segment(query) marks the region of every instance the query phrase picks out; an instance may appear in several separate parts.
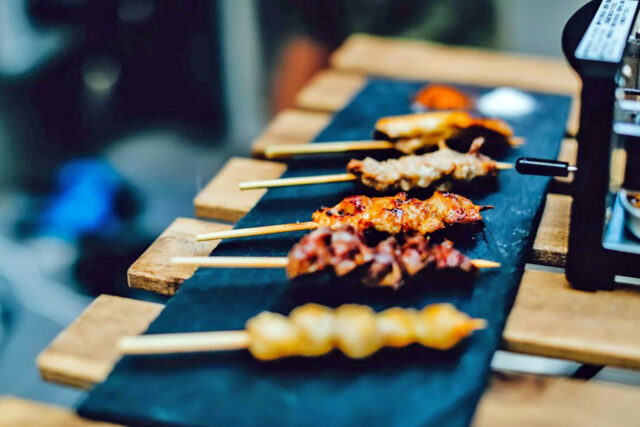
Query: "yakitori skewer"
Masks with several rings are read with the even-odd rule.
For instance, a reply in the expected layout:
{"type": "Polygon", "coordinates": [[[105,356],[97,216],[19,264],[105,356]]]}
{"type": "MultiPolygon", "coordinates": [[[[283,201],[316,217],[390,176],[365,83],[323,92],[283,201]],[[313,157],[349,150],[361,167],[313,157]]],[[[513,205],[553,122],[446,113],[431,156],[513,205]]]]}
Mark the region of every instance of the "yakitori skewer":
{"type": "Polygon", "coordinates": [[[408,197],[406,193],[400,193],[392,197],[370,197],[359,195],[348,197],[333,207],[324,207],[314,212],[310,222],[297,223],[229,230],[197,235],[198,241],[234,238],[314,229],[324,226],[334,229],[347,223],[360,231],[372,229],[394,235],[402,233],[416,233],[427,235],[455,226],[479,224],[482,220],[481,211],[492,208],[491,206],[478,206],[465,197],[455,194],[436,191],[428,200],[422,200],[408,197]]]}
{"type": "Polygon", "coordinates": [[[347,174],[301,177],[239,183],[239,188],[243,190],[351,181],[359,181],[363,184],[378,191],[397,190],[408,191],[415,188],[425,188],[434,187],[441,190],[450,190],[455,183],[468,183],[474,180],[484,178],[495,179],[499,170],[512,169],[513,165],[494,161],[487,156],[480,154],[479,150],[485,140],[481,138],[477,138],[474,142],[467,153],[461,153],[447,147],[444,142],[440,142],[438,151],[420,155],[409,155],[383,161],[378,161],[368,157],[363,160],[352,159],[347,166],[347,174]]]}
{"type": "Polygon", "coordinates": [[[376,122],[374,130],[374,140],[368,141],[352,141],[304,144],[271,145],[265,149],[265,157],[274,158],[303,154],[316,154],[385,149],[395,149],[406,154],[413,154],[419,151],[430,150],[436,147],[439,142],[443,140],[452,142],[457,149],[466,150],[474,139],[481,136],[488,140],[487,148],[494,147],[516,147],[522,144],[522,139],[513,136],[513,130],[503,120],[476,118],[463,111],[447,111],[405,115],[381,118],[376,122]]]}
{"type": "Polygon", "coordinates": [[[338,278],[353,274],[363,283],[370,286],[397,289],[403,285],[407,279],[421,273],[443,270],[471,275],[476,274],[479,268],[498,268],[500,264],[492,261],[482,260],[472,260],[453,248],[453,244],[448,241],[438,244],[430,245],[428,239],[420,235],[408,237],[402,245],[395,237],[390,237],[373,247],[368,246],[362,233],[356,230],[351,225],[344,225],[334,231],[326,226],[313,231],[301,239],[290,251],[287,257],[181,257],[172,259],[172,263],[218,268],[222,267],[239,268],[285,268],[289,279],[328,270],[332,270],[338,278]]]}
{"type": "Polygon", "coordinates": [[[336,348],[349,358],[358,359],[368,357],[384,347],[400,348],[416,343],[429,348],[444,350],[452,348],[475,331],[486,327],[485,319],[473,319],[448,303],[428,305],[421,310],[395,307],[378,313],[366,305],[347,304],[334,309],[316,304],[307,304],[296,308],[287,316],[277,313],[265,311],[246,321],[245,330],[147,335],[121,338],[118,345],[121,354],[157,354],[248,349],[255,358],[266,361],[295,356],[316,357],[325,355],[336,348]]]}

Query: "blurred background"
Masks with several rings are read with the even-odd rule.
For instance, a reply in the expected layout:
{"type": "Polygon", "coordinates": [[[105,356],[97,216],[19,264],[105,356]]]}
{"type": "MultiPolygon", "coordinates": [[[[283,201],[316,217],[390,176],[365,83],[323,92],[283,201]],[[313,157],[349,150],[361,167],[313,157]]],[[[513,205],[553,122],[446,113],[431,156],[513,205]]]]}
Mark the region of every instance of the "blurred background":
{"type": "MultiPolygon", "coordinates": [[[[70,406],[78,397],[78,392],[40,382],[34,362],[36,354],[98,294],[132,295],[126,284],[126,269],[176,216],[192,216],[192,199],[231,155],[249,155],[250,142],[276,112],[293,106],[295,94],[317,71],[327,66],[329,54],[352,33],[360,32],[560,57],[560,34],[567,19],[585,0],[189,0],[4,0],[0,2],[0,392],[70,406]]],[[[136,299],[159,299],[148,293],[138,293],[136,299]]]]}

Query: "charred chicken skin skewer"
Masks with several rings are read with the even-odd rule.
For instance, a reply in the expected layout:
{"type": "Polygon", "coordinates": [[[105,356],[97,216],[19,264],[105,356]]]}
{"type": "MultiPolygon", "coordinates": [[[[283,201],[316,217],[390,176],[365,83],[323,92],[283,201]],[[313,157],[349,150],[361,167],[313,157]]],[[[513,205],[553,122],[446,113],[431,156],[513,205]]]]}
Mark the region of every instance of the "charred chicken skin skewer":
{"type": "Polygon", "coordinates": [[[463,196],[451,193],[436,192],[428,200],[422,200],[408,197],[406,193],[400,193],[392,197],[369,197],[360,195],[348,197],[333,207],[324,207],[313,213],[311,222],[286,224],[208,233],[196,236],[199,241],[260,235],[326,227],[334,229],[346,224],[353,226],[356,230],[363,231],[371,229],[391,234],[409,233],[430,234],[461,225],[473,226],[482,223],[481,210],[493,208],[489,206],[479,206],[463,196]]]}
{"type": "Polygon", "coordinates": [[[483,139],[476,139],[467,153],[462,153],[452,150],[442,143],[438,151],[422,155],[410,155],[384,161],[378,161],[368,157],[363,160],[352,160],[348,163],[347,171],[355,176],[365,185],[381,192],[392,189],[400,189],[407,191],[416,188],[424,188],[435,187],[440,190],[449,190],[456,182],[470,182],[479,178],[496,179],[498,172],[498,163],[484,155],[480,154],[479,149],[483,143],[483,139]]]}
{"type": "Polygon", "coordinates": [[[125,337],[120,340],[119,349],[122,354],[149,354],[248,349],[256,359],[266,361],[295,356],[316,357],[325,355],[337,348],[349,358],[358,359],[368,357],[384,347],[400,348],[416,343],[425,347],[441,350],[451,349],[474,332],[485,327],[487,323],[482,319],[474,319],[449,304],[435,304],[427,306],[420,310],[396,307],[377,313],[367,306],[352,304],[343,305],[335,309],[311,303],[296,308],[287,316],[277,313],[265,311],[248,320],[245,325],[245,330],[173,334],[162,334],[125,337]]]}
{"type": "Polygon", "coordinates": [[[373,247],[368,246],[362,233],[356,231],[351,225],[344,225],[335,230],[325,227],[316,230],[301,239],[289,252],[288,257],[251,257],[223,256],[173,257],[171,263],[176,264],[215,268],[285,268],[289,279],[324,271],[333,271],[337,277],[351,275],[365,284],[375,287],[385,287],[397,289],[403,285],[406,279],[416,275],[440,270],[460,273],[470,276],[475,275],[480,268],[499,268],[501,263],[480,259],[470,259],[454,249],[452,243],[448,241],[434,245],[429,245],[429,239],[419,235],[408,237],[402,245],[394,237],[390,237],[373,247]]]}
{"type": "Polygon", "coordinates": [[[418,235],[408,238],[404,244],[400,244],[393,236],[372,247],[367,246],[363,235],[347,224],[336,230],[322,228],[314,231],[301,239],[291,250],[288,255],[287,276],[292,279],[330,269],[340,278],[350,274],[358,274],[366,285],[377,287],[389,287],[395,290],[401,287],[408,278],[429,270],[445,270],[456,271],[475,276],[478,270],[471,260],[455,249],[450,241],[430,246],[426,238],[418,235]]]}
{"type": "Polygon", "coordinates": [[[436,147],[442,141],[447,141],[460,136],[465,131],[465,140],[470,141],[478,137],[485,137],[491,142],[487,145],[518,145],[517,141],[513,140],[513,131],[507,123],[498,119],[473,118],[469,113],[462,111],[449,111],[386,117],[378,120],[375,125],[374,138],[388,140],[394,142],[394,148],[406,154],[411,154],[436,147]]]}

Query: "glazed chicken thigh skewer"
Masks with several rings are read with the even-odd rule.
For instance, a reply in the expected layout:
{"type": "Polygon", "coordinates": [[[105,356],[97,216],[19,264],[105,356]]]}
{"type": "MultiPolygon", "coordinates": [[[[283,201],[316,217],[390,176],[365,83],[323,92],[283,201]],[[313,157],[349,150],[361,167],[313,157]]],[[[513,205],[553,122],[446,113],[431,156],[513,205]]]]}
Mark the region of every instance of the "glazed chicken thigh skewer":
{"type": "Polygon", "coordinates": [[[198,235],[196,240],[201,241],[253,236],[319,228],[325,226],[334,229],[347,223],[360,231],[371,229],[391,234],[412,233],[427,235],[456,226],[465,225],[476,225],[482,222],[481,211],[493,208],[489,206],[479,206],[464,197],[455,194],[436,191],[429,199],[423,201],[415,198],[409,198],[405,192],[392,197],[349,196],[333,207],[324,207],[314,212],[310,222],[297,223],[229,230],[198,235]]]}

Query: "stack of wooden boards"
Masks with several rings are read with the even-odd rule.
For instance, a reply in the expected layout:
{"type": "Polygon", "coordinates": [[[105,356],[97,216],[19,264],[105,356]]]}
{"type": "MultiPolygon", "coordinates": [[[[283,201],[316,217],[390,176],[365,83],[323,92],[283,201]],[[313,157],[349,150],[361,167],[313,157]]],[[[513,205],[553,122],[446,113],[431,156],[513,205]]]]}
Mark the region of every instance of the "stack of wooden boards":
{"type": "MultiPolygon", "coordinates": [[[[284,112],[277,116],[254,145],[254,155],[259,156],[268,144],[310,141],[364,84],[368,74],[407,79],[435,80],[496,86],[507,85],[548,92],[577,94],[578,84],[568,67],[560,62],[419,43],[354,35],[332,57],[332,69],[319,74],[299,95],[299,109],[284,112]]],[[[572,290],[562,274],[528,269],[523,277],[517,298],[503,335],[505,349],[590,363],[633,368],[640,368],[640,334],[636,333],[635,314],[640,312],[640,293],[623,290],[589,293],[572,290]]],[[[634,408],[640,401],[640,391],[633,388],[530,376],[502,376],[497,373],[476,414],[476,425],[531,424],[601,424],[605,419],[608,424],[624,425],[636,422],[634,408]]],[[[160,305],[102,295],[39,356],[38,364],[44,379],[85,388],[104,379],[117,359],[115,344],[120,336],[141,333],[162,309],[160,305]]],[[[221,223],[179,217],[130,268],[128,276],[130,286],[168,295],[174,294],[184,280],[193,274],[194,269],[170,264],[170,257],[177,255],[206,255],[215,248],[215,242],[195,242],[195,234],[232,227],[221,223]]],[[[216,176],[194,200],[196,217],[235,222],[251,209],[264,192],[259,191],[242,193],[236,189],[240,181],[278,178],[285,168],[283,164],[262,160],[234,158],[216,176]]],[[[532,263],[562,267],[565,262],[570,203],[569,195],[550,194],[534,244],[532,263]]],[[[575,141],[565,140],[560,157],[569,161],[575,158],[575,141]]],[[[575,133],[577,122],[574,114],[568,125],[568,133],[575,133]]],[[[553,187],[558,191],[566,189],[566,181],[553,187]]]]}

